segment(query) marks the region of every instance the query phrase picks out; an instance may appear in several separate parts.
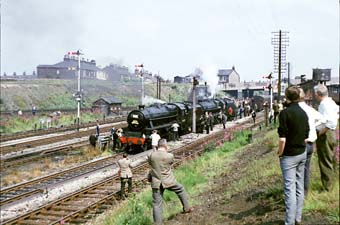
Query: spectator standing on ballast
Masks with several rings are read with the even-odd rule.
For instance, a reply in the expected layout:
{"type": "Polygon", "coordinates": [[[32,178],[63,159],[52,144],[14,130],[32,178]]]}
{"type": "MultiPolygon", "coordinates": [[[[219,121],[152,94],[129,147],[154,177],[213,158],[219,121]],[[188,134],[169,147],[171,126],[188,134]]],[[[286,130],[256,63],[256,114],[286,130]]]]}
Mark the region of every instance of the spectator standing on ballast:
{"type": "Polygon", "coordinates": [[[99,137],[100,133],[99,121],[97,119],[96,121],[96,136],[99,137]]]}
{"type": "Polygon", "coordinates": [[[317,136],[316,144],[322,183],[323,186],[326,191],[331,191],[333,187],[336,174],[335,172],[337,168],[336,161],[335,152],[335,148],[337,144],[335,133],[336,128],[339,116],[339,107],[328,95],[328,91],[326,86],[322,85],[319,85],[314,88],[316,100],[321,103],[318,108],[319,113],[322,115],[325,122],[316,128],[317,130],[317,136]]]}
{"type": "Polygon", "coordinates": [[[113,143],[112,150],[114,151],[116,149],[118,137],[117,131],[114,126],[111,130],[111,134],[113,143]]]}
{"type": "Polygon", "coordinates": [[[36,112],[36,106],[34,104],[32,107],[32,115],[35,116],[36,112]]]}
{"type": "Polygon", "coordinates": [[[209,129],[210,131],[209,125],[210,127],[209,123],[210,124],[209,116],[207,112],[206,113],[205,118],[204,123],[205,121],[204,125],[205,123],[205,129],[207,134],[209,134],[209,129]]]}
{"type": "Polygon", "coordinates": [[[285,91],[285,96],[290,103],[287,108],[282,111],[279,115],[279,126],[278,130],[279,138],[279,144],[278,153],[280,160],[280,166],[283,174],[285,202],[285,225],[289,225],[300,224],[302,219],[302,212],[304,197],[304,171],[306,159],[306,146],[305,141],[308,137],[309,129],[307,114],[298,104],[300,93],[298,86],[290,86],[285,91]]]}
{"type": "Polygon", "coordinates": [[[276,99],[273,104],[274,118],[274,124],[276,124],[276,123],[277,115],[278,117],[280,110],[279,112],[279,108],[280,108],[278,103],[276,99]]]}
{"type": "Polygon", "coordinates": [[[214,117],[211,111],[209,114],[209,126],[211,131],[213,131],[214,119],[214,117]]]}
{"type": "Polygon", "coordinates": [[[255,124],[256,118],[256,112],[254,109],[251,114],[253,121],[254,125],[255,124]]]}
{"type": "Polygon", "coordinates": [[[227,116],[222,112],[218,113],[220,114],[220,119],[222,123],[223,127],[224,130],[226,127],[226,125],[225,127],[227,120],[227,116]]]}
{"type": "Polygon", "coordinates": [[[306,149],[307,155],[305,167],[304,172],[304,192],[305,198],[307,197],[309,188],[309,186],[310,164],[313,152],[313,145],[315,141],[317,138],[316,127],[316,123],[320,121],[321,121],[322,117],[320,113],[313,108],[306,104],[304,100],[305,96],[305,94],[302,88],[300,88],[300,102],[298,103],[301,108],[305,111],[308,117],[309,131],[308,137],[306,143],[306,149]]]}
{"type": "Polygon", "coordinates": [[[156,151],[158,146],[158,143],[161,138],[159,134],[158,135],[157,130],[153,130],[152,134],[150,135],[151,141],[151,143],[153,151],[156,151]]]}
{"type": "Polygon", "coordinates": [[[178,130],[180,126],[179,124],[175,122],[175,124],[174,122],[171,127],[172,129],[174,142],[175,141],[179,140],[178,134],[178,130]]]}
{"type": "Polygon", "coordinates": [[[164,191],[167,190],[175,192],[180,200],[182,204],[183,208],[183,213],[188,213],[192,212],[192,208],[190,208],[187,194],[184,188],[181,184],[177,182],[175,177],[171,170],[171,166],[174,161],[174,155],[167,152],[167,143],[166,139],[160,139],[157,151],[152,152],[148,157],[148,162],[151,168],[149,175],[149,181],[151,182],[152,192],[153,217],[155,224],[162,224],[162,200],[164,191]]]}
{"type": "Polygon", "coordinates": [[[125,192],[125,183],[128,183],[128,193],[131,193],[132,191],[132,176],[131,165],[132,161],[128,158],[128,154],[124,152],[123,157],[123,158],[118,161],[118,164],[120,168],[119,173],[120,178],[121,182],[121,189],[120,193],[121,199],[124,199],[126,197],[125,192]]]}

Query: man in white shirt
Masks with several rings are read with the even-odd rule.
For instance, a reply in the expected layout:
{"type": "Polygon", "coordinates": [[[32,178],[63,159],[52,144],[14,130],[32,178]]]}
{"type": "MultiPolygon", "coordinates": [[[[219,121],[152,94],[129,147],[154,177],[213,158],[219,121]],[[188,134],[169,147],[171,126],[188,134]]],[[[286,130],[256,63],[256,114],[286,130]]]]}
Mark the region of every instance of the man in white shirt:
{"type": "Polygon", "coordinates": [[[313,108],[305,103],[304,98],[305,98],[305,94],[302,88],[300,88],[300,102],[298,103],[301,108],[305,111],[308,117],[309,131],[309,132],[306,145],[307,157],[305,165],[304,174],[304,193],[305,197],[307,197],[309,188],[309,184],[310,164],[313,152],[313,147],[314,143],[317,139],[316,126],[322,122],[322,115],[317,111],[313,108]]]}
{"type": "Polygon", "coordinates": [[[316,140],[317,151],[321,176],[322,185],[326,191],[331,191],[334,185],[336,165],[335,150],[336,144],[337,144],[335,132],[339,116],[339,107],[328,95],[328,91],[326,86],[322,85],[319,85],[314,88],[316,100],[320,103],[318,110],[323,117],[326,122],[317,127],[317,142],[316,140]]]}
{"type": "Polygon", "coordinates": [[[171,127],[173,132],[173,137],[174,141],[177,141],[179,139],[178,136],[178,128],[181,126],[179,124],[175,122],[174,125],[173,123],[171,127]]]}
{"type": "Polygon", "coordinates": [[[151,143],[153,151],[156,151],[157,150],[158,142],[161,138],[159,134],[158,135],[157,130],[153,130],[152,134],[150,135],[151,141],[151,143]]]}

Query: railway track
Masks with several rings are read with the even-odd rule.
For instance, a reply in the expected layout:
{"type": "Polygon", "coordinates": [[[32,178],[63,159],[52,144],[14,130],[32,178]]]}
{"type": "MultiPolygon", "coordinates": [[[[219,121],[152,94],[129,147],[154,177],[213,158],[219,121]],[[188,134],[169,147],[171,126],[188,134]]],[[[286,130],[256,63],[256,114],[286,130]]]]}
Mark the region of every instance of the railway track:
{"type": "MultiPolygon", "coordinates": [[[[57,133],[20,139],[3,142],[1,142],[0,146],[0,150],[1,160],[8,158],[10,158],[10,156],[7,157],[6,155],[15,155],[15,156],[29,152],[36,152],[35,149],[41,146],[72,139],[76,140],[77,139],[82,139],[83,142],[88,141],[88,138],[90,135],[95,133],[95,127],[91,127],[89,128],[82,129],[78,131],[69,131],[62,133],[57,133]]],[[[101,133],[109,132],[113,125],[119,128],[127,126],[126,121],[120,121],[120,122],[102,125],[101,124],[100,130],[101,128],[101,133]]],[[[55,149],[59,149],[57,148],[61,146],[56,145],[55,147],[49,147],[51,152],[55,149]]],[[[39,149],[36,151],[40,152],[45,150],[43,146],[40,151],[39,149]]],[[[64,144],[58,144],[62,146],[64,144]]]]}
{"type": "MultiPolygon", "coordinates": [[[[61,224],[72,221],[73,222],[84,223],[89,217],[110,207],[118,201],[118,195],[120,184],[119,178],[116,174],[108,178],[95,184],[71,194],[23,215],[6,221],[2,224],[61,224]]],[[[210,135],[196,140],[192,142],[189,141],[186,145],[180,147],[172,150],[175,155],[176,161],[176,165],[180,165],[184,161],[194,158],[202,153],[207,145],[211,143],[214,144],[222,143],[233,138],[233,133],[238,130],[246,129],[258,125],[259,121],[255,124],[250,124],[248,121],[237,126],[224,130],[218,131],[210,135]]],[[[146,160],[134,168],[133,167],[134,179],[134,186],[142,189],[145,185],[148,167],[146,160]]],[[[143,152],[139,157],[147,156],[148,152],[143,152]]],[[[111,158],[111,163],[116,159],[111,158]]],[[[109,166],[114,166],[115,163],[109,166]]]]}
{"type": "Polygon", "coordinates": [[[112,156],[108,157],[88,163],[78,166],[59,172],[39,178],[33,180],[8,187],[2,188],[0,191],[0,206],[31,196],[37,193],[42,193],[50,186],[59,182],[64,182],[75,178],[92,172],[98,170],[110,167],[116,165],[115,161],[119,155],[119,154],[112,156]]]}
{"type": "MultiPolygon", "coordinates": [[[[38,136],[50,134],[62,132],[71,131],[77,130],[77,125],[70,125],[72,126],[67,126],[63,127],[35,130],[20,132],[12,134],[1,134],[0,137],[0,143],[4,142],[14,140],[27,138],[35,136],[38,136]]],[[[125,116],[123,117],[109,118],[100,124],[109,124],[123,121],[127,121],[125,116]]],[[[79,129],[84,129],[86,128],[95,126],[97,124],[94,122],[89,122],[91,123],[86,123],[80,124],[79,129]]]]}

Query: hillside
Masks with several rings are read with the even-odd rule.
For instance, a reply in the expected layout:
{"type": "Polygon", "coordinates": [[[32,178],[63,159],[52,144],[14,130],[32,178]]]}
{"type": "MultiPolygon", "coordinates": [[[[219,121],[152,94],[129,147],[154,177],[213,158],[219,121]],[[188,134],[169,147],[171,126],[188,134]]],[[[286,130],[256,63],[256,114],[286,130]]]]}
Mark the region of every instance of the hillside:
{"type": "MultiPolygon", "coordinates": [[[[30,110],[34,104],[39,110],[47,109],[71,109],[76,107],[76,103],[73,95],[77,90],[77,80],[43,79],[37,79],[35,80],[1,81],[1,85],[0,110],[3,111],[30,110]]],[[[138,105],[140,101],[141,89],[141,81],[127,81],[117,82],[98,80],[84,80],[81,84],[84,94],[84,107],[91,107],[92,102],[101,97],[114,96],[120,98],[123,102],[123,106],[131,106],[138,105]]],[[[181,101],[186,100],[189,94],[190,86],[189,84],[180,84],[162,83],[161,98],[164,101],[169,101],[169,96],[172,101],[181,101]]],[[[156,98],[157,88],[156,83],[147,83],[144,88],[145,92],[145,96],[156,98]]]]}

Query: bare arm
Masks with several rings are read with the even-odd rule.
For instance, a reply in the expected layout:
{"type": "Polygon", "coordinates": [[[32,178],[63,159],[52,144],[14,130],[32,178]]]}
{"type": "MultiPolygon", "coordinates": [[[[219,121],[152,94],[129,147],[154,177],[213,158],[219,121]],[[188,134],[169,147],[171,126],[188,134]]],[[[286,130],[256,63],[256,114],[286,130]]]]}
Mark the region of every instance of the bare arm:
{"type": "Polygon", "coordinates": [[[279,137],[279,145],[277,153],[280,157],[283,153],[286,141],[286,138],[285,137],[281,137],[280,139],[279,137]]]}

